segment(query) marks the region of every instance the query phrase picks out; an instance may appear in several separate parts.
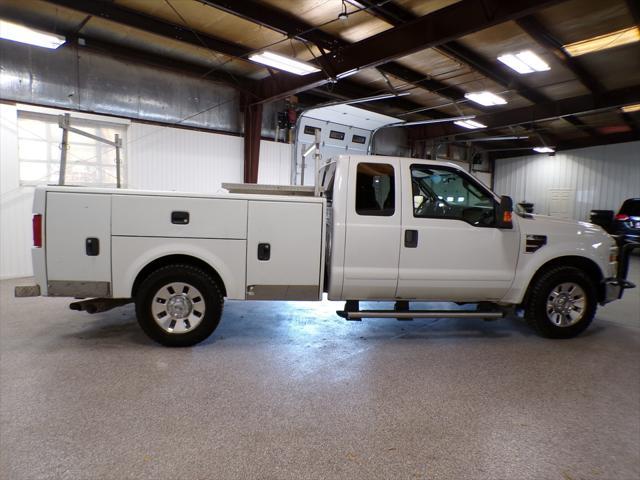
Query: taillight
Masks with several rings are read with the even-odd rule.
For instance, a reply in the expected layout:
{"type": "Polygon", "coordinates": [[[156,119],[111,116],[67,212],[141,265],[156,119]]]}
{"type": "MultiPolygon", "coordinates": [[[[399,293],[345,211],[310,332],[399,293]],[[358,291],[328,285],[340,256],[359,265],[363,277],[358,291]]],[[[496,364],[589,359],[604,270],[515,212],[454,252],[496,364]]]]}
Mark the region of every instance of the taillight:
{"type": "Polygon", "coordinates": [[[617,214],[615,217],[616,220],[623,221],[627,221],[629,220],[629,216],[625,214],[617,214]]]}
{"type": "Polygon", "coordinates": [[[42,247],[42,214],[33,215],[33,219],[32,223],[33,227],[33,241],[34,247],[42,247]]]}

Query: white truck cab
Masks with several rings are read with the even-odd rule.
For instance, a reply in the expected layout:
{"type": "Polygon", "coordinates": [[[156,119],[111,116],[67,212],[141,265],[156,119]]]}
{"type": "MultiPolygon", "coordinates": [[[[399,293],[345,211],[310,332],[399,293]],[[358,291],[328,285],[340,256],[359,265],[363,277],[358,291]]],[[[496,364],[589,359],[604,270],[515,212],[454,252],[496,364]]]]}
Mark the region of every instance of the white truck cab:
{"type": "Polygon", "coordinates": [[[61,187],[37,187],[35,196],[33,261],[37,287],[17,287],[16,296],[40,295],[88,298],[71,304],[71,308],[92,313],[134,301],[139,324],[151,338],[167,346],[188,346],[202,341],[214,331],[220,319],[224,298],[244,300],[321,300],[325,291],[329,300],[347,301],[339,315],[351,320],[372,317],[412,318],[473,316],[487,319],[502,317],[509,306],[524,307],[525,318],[542,336],[567,338],[579,334],[591,323],[598,305],[621,297],[624,289],[634,287],[622,277],[618,248],[612,238],[596,225],[516,212],[512,214],[511,199],[499,196],[458,166],[445,162],[382,156],[342,156],[324,166],[319,176],[324,188],[247,185],[227,185],[230,194],[216,195],[61,187]],[[427,311],[410,309],[410,302],[435,300],[478,304],[477,310],[427,311]],[[359,301],[396,301],[394,310],[360,310],[359,301]]]}

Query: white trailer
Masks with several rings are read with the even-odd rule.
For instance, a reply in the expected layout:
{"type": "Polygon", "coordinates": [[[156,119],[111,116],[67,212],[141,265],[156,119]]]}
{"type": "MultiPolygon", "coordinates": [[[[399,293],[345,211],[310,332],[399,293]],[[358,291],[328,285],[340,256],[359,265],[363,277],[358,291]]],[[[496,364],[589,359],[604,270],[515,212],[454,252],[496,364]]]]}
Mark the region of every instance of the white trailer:
{"type": "Polygon", "coordinates": [[[33,262],[37,286],[16,288],[16,296],[40,295],[88,298],[70,307],[96,313],[134,300],[139,324],[150,337],[167,346],[189,346],[206,339],[215,329],[221,317],[224,298],[240,300],[321,300],[325,291],[329,299],[347,301],[339,315],[351,320],[372,317],[408,318],[470,316],[488,319],[504,316],[506,307],[524,307],[526,320],[543,336],[567,338],[581,333],[593,319],[597,305],[622,297],[623,290],[633,286],[619,274],[621,261],[615,241],[596,225],[512,212],[510,197],[500,198],[457,165],[442,162],[378,156],[342,156],[322,168],[320,196],[313,187],[226,186],[234,193],[218,195],[40,186],[35,193],[33,262]],[[410,302],[436,300],[478,304],[476,311],[426,311],[410,309],[410,302]],[[396,302],[394,310],[359,310],[359,300],[396,302]]]}

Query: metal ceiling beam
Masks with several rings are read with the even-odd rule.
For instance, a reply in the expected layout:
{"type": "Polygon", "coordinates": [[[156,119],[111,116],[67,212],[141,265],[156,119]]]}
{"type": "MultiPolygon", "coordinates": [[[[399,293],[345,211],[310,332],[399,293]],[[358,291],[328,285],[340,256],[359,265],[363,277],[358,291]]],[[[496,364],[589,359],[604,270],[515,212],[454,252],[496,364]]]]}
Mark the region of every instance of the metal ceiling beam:
{"type": "Polygon", "coordinates": [[[322,49],[331,50],[343,45],[343,41],[334,36],[314,27],[288,12],[251,0],[197,0],[201,3],[216,8],[249,21],[279,32],[290,37],[310,41],[322,49]]]}
{"type": "Polygon", "coordinates": [[[563,66],[570,70],[583,85],[592,92],[596,93],[604,90],[602,84],[593,77],[581,63],[578,59],[570,56],[564,51],[562,43],[557,40],[538,20],[532,15],[516,20],[516,23],[541,46],[553,54],[563,66]]]}
{"type": "MultiPolygon", "coordinates": [[[[248,61],[247,57],[252,50],[247,47],[199,33],[195,34],[185,27],[177,25],[130,10],[119,7],[111,2],[104,0],[89,2],[78,0],[47,0],[51,3],[81,12],[91,16],[107,19],[120,24],[147,31],[160,36],[202,47],[201,38],[214,51],[240,59],[248,61]]],[[[222,70],[214,71],[193,63],[174,60],[164,56],[150,55],[147,51],[103,41],[75,31],[71,32],[59,32],[73,38],[77,36],[87,39],[87,46],[95,48],[124,58],[174,69],[183,70],[214,80],[222,81],[235,86],[246,92],[255,92],[257,88],[257,82],[234,76],[222,70]]],[[[363,96],[362,91],[358,85],[346,80],[341,83],[340,91],[343,96],[348,89],[352,99],[363,96]]],[[[378,105],[389,106],[393,105],[403,109],[415,109],[423,106],[407,100],[399,100],[377,102],[378,105]]],[[[47,30],[52,27],[42,22],[33,26],[47,30]]]]}
{"type": "MultiPolygon", "coordinates": [[[[495,0],[463,0],[407,23],[352,44],[334,50],[320,57],[319,62],[329,63],[332,67],[331,76],[336,76],[358,69],[377,67],[398,57],[408,55],[417,51],[438,46],[468,34],[511,20],[531,14],[540,9],[560,2],[562,0],[513,0],[506,2],[495,0]]],[[[264,102],[277,99],[325,84],[331,80],[322,71],[292,79],[290,76],[276,75],[262,81],[261,95],[264,102]]]]}
{"type": "MultiPolygon", "coordinates": [[[[340,38],[327,33],[287,12],[253,0],[244,0],[240,2],[236,0],[198,0],[202,3],[216,8],[244,19],[261,25],[298,40],[313,43],[322,49],[332,51],[351,45],[340,38]]],[[[437,94],[450,100],[457,101],[464,100],[464,90],[428,77],[421,73],[395,62],[390,62],[377,67],[382,71],[408,83],[437,94]]],[[[318,58],[320,66],[331,75],[335,75],[331,55],[318,58]]],[[[374,13],[376,8],[386,8],[373,6],[374,2],[361,2],[366,7],[371,7],[370,12],[374,13]]]]}
{"type": "MultiPolygon", "coordinates": [[[[497,112],[489,114],[479,115],[476,120],[488,126],[488,130],[503,128],[563,118],[573,115],[587,114],[601,110],[608,110],[631,104],[640,103],[640,85],[627,87],[597,94],[590,94],[558,100],[544,102],[531,106],[497,112]]],[[[460,133],[462,130],[449,126],[439,126],[439,128],[429,127],[415,127],[415,132],[411,135],[415,138],[420,137],[424,139],[460,133]]]]}
{"type": "Polygon", "coordinates": [[[626,0],[626,3],[629,10],[633,18],[636,25],[640,25],[640,4],[636,1],[638,0],[626,0]]]}
{"type": "Polygon", "coordinates": [[[108,0],[96,0],[92,1],[78,0],[47,0],[49,3],[75,10],[96,17],[108,20],[175,40],[206,48],[233,57],[246,59],[252,49],[217,37],[199,32],[195,33],[188,27],[169,22],[120,6],[108,0]]]}
{"type": "MultiPolygon", "coordinates": [[[[605,135],[600,135],[596,137],[565,141],[556,145],[556,152],[567,150],[620,143],[636,141],[640,140],[640,133],[634,132],[621,133],[605,135]]],[[[522,150],[508,150],[497,152],[490,152],[489,155],[493,160],[522,156],[528,156],[537,154],[528,148],[522,150]]]]}
{"type": "MultiPolygon", "coordinates": [[[[467,65],[478,72],[507,89],[516,91],[519,95],[533,103],[537,103],[549,101],[548,97],[529,87],[515,76],[511,70],[475,52],[456,41],[451,41],[436,48],[453,59],[467,65]]],[[[394,25],[398,25],[416,18],[414,14],[391,1],[378,6],[372,6],[372,13],[394,25]]],[[[579,119],[574,117],[568,117],[564,119],[589,135],[596,135],[595,131],[579,119]]],[[[580,71],[579,64],[575,69],[574,74],[579,74],[586,78],[590,77],[584,71],[580,71]]],[[[594,79],[590,85],[597,87],[597,83],[594,79]]],[[[365,5],[370,5],[375,2],[367,1],[365,5]]],[[[590,89],[596,93],[602,89],[590,89]]],[[[522,18],[533,18],[532,14],[522,18]]]]}

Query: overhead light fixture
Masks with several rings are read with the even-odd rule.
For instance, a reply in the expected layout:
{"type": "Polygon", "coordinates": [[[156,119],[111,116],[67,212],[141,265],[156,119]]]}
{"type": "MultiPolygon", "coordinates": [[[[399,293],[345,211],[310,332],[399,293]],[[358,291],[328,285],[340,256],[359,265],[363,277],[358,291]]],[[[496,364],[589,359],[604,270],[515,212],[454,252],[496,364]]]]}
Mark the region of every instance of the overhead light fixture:
{"type": "Polygon", "coordinates": [[[550,69],[549,65],[533,52],[528,50],[513,54],[506,54],[498,57],[498,60],[512,69],[521,74],[551,70],[550,69]]]}
{"type": "Polygon", "coordinates": [[[250,55],[249,60],[292,73],[298,75],[305,75],[319,71],[320,69],[308,63],[300,61],[281,55],[266,51],[261,53],[250,55]]]}
{"type": "Polygon", "coordinates": [[[551,147],[546,146],[542,146],[540,147],[533,147],[533,150],[539,153],[551,153],[555,152],[555,149],[551,147]]]}
{"type": "Polygon", "coordinates": [[[502,105],[508,103],[505,99],[497,95],[487,91],[480,92],[465,93],[465,98],[470,100],[481,105],[486,106],[502,105]]]}
{"type": "Polygon", "coordinates": [[[389,126],[403,127],[418,125],[439,123],[452,122],[457,123],[457,121],[471,121],[470,119],[475,118],[475,115],[469,115],[467,116],[449,117],[443,118],[429,119],[409,122],[405,122],[397,124],[393,124],[389,126]]]}
{"type": "Polygon", "coordinates": [[[13,41],[51,49],[56,49],[66,41],[66,37],[58,35],[35,29],[22,25],[4,20],[0,20],[0,38],[13,41]]]}
{"type": "Polygon", "coordinates": [[[572,56],[577,56],[593,52],[600,51],[611,48],[635,42],[640,41],[640,29],[635,26],[587,39],[562,46],[565,52],[572,56]]]}
{"type": "Polygon", "coordinates": [[[495,136],[493,137],[484,137],[468,139],[461,139],[455,141],[466,142],[485,142],[498,141],[521,140],[528,139],[530,136],[495,136]]]}
{"type": "Polygon", "coordinates": [[[640,103],[638,104],[629,105],[621,107],[622,112],[626,113],[630,113],[640,111],[640,103]]]}
{"type": "Polygon", "coordinates": [[[337,19],[343,22],[348,20],[347,6],[345,0],[342,0],[342,10],[339,14],[337,19]]]}
{"type": "Polygon", "coordinates": [[[483,124],[479,122],[472,120],[462,120],[458,121],[455,121],[454,124],[469,129],[473,129],[486,128],[486,125],[483,124]]]}
{"type": "Polygon", "coordinates": [[[339,103],[348,105],[353,104],[382,100],[392,98],[408,96],[412,92],[401,92],[397,93],[389,93],[372,96],[349,100],[339,103]]]}

